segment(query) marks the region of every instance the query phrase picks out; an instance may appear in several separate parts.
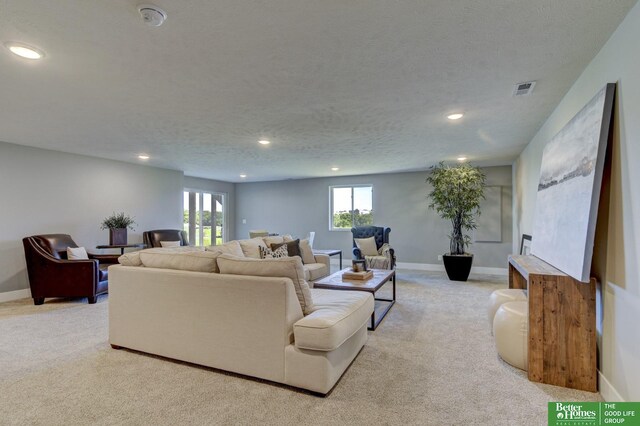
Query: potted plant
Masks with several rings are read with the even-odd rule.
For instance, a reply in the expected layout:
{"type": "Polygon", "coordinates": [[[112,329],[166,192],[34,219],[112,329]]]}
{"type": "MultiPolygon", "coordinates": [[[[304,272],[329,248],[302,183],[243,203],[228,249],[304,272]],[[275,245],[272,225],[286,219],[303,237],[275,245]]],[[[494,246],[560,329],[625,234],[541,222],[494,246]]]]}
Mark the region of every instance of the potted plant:
{"type": "Polygon", "coordinates": [[[127,229],[134,230],[135,221],[129,216],[122,212],[117,214],[115,212],[104,219],[101,225],[101,230],[109,229],[109,245],[127,245],[127,229]]]}
{"type": "Polygon", "coordinates": [[[443,255],[444,266],[450,280],[461,281],[466,281],[469,275],[473,260],[473,255],[465,252],[465,247],[470,244],[470,237],[462,233],[476,228],[475,217],[480,214],[480,202],[484,198],[485,176],[478,167],[474,167],[467,164],[449,166],[441,162],[437,165],[431,167],[431,173],[426,180],[433,188],[429,196],[431,200],[429,208],[433,209],[444,219],[450,220],[452,225],[452,232],[449,236],[450,240],[450,252],[443,255]]]}

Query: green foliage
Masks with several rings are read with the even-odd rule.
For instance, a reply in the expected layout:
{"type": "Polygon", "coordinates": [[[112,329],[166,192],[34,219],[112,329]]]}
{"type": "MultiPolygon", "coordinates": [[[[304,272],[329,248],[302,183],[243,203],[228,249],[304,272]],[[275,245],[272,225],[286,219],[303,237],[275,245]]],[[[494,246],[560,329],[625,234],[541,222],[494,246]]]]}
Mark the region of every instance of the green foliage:
{"type": "Polygon", "coordinates": [[[128,228],[134,230],[133,224],[134,226],[136,223],[133,218],[127,215],[123,212],[117,213],[114,212],[113,214],[105,218],[102,223],[100,228],[103,230],[108,229],[117,229],[128,228]]]}
{"type": "Polygon", "coordinates": [[[333,228],[344,228],[349,229],[354,226],[373,225],[373,210],[368,213],[360,213],[359,209],[354,209],[356,210],[345,212],[335,213],[333,217],[333,228]]]}
{"type": "Polygon", "coordinates": [[[478,167],[474,167],[467,164],[462,164],[454,166],[448,166],[441,162],[436,166],[431,167],[431,174],[427,177],[426,182],[431,185],[433,189],[428,195],[431,200],[429,208],[433,209],[443,218],[451,221],[453,232],[449,235],[450,241],[450,254],[464,254],[466,246],[470,245],[470,236],[463,234],[463,230],[468,231],[476,228],[475,216],[480,214],[480,202],[484,198],[485,176],[478,167]]]}
{"type": "MultiPolygon", "coordinates": [[[[202,222],[203,226],[212,226],[212,211],[203,211],[202,222]]],[[[223,222],[222,214],[218,214],[214,217],[216,217],[216,226],[222,226],[222,220],[223,222]]],[[[184,210],[184,223],[189,224],[189,210],[184,210]]],[[[200,225],[200,215],[196,212],[196,225],[200,225]]]]}

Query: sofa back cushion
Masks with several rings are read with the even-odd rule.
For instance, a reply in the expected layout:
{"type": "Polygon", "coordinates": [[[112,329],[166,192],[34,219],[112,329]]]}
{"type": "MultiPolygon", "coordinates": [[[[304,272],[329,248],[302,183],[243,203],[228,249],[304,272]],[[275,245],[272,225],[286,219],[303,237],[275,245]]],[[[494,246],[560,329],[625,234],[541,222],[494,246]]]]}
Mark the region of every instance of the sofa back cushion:
{"type": "Polygon", "coordinates": [[[238,240],[243,253],[245,257],[256,259],[260,259],[260,251],[259,246],[267,247],[262,238],[263,237],[255,237],[257,238],[250,239],[238,240]]]}
{"type": "Polygon", "coordinates": [[[308,239],[300,240],[299,245],[300,253],[304,264],[316,263],[315,257],[308,239]]]}
{"type": "Polygon", "coordinates": [[[138,267],[143,265],[140,259],[140,251],[133,251],[135,252],[130,252],[122,254],[118,259],[119,264],[126,266],[133,266],[138,267]]]}
{"type": "Polygon", "coordinates": [[[163,248],[159,247],[146,249],[138,251],[134,251],[125,253],[121,255],[118,259],[119,264],[126,266],[144,266],[140,258],[140,253],[177,253],[196,252],[200,252],[204,251],[204,247],[194,246],[179,246],[181,247],[163,248]]]}
{"type": "Polygon", "coordinates": [[[283,236],[268,236],[266,237],[262,237],[262,238],[264,242],[267,246],[271,246],[273,244],[279,244],[284,242],[284,240],[283,236]]]}
{"type": "Polygon", "coordinates": [[[230,254],[235,256],[244,257],[244,253],[238,241],[237,240],[233,240],[228,242],[221,245],[214,245],[205,247],[205,251],[219,252],[222,254],[230,254]]]}
{"type": "Polygon", "coordinates": [[[141,251],[139,256],[143,266],[153,268],[157,268],[181,270],[212,273],[217,271],[217,267],[216,260],[220,254],[216,252],[202,251],[195,251],[177,252],[170,249],[164,249],[167,251],[141,251]]]}
{"type": "Polygon", "coordinates": [[[290,278],[293,283],[301,308],[305,315],[314,311],[314,307],[310,289],[308,284],[304,278],[304,270],[300,257],[288,257],[276,259],[263,259],[243,258],[231,255],[223,254],[218,257],[217,261],[219,269],[222,274],[242,275],[268,277],[285,277],[290,278]]]}

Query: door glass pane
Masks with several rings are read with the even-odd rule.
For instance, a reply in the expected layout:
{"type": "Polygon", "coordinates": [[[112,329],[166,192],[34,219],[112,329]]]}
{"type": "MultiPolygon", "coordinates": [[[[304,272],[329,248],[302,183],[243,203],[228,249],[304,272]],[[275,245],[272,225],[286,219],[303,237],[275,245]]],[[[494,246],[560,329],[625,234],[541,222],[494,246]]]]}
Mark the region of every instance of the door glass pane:
{"type": "Polygon", "coordinates": [[[214,220],[216,233],[215,236],[215,245],[221,245],[224,241],[223,228],[225,218],[224,217],[223,201],[224,201],[223,195],[214,195],[215,201],[215,216],[214,220]]]}
{"type": "Polygon", "coordinates": [[[202,224],[201,217],[201,194],[197,193],[195,207],[195,221],[196,225],[195,230],[195,240],[194,238],[195,245],[201,245],[202,243],[201,222],[202,224]]]}
{"type": "Polygon", "coordinates": [[[202,228],[203,236],[202,245],[207,246],[212,245],[212,195],[209,193],[203,193],[203,205],[202,228]]]}
{"type": "Polygon", "coordinates": [[[183,230],[187,233],[189,240],[190,242],[191,240],[191,236],[189,236],[189,192],[184,190],[183,195],[183,230]]]}

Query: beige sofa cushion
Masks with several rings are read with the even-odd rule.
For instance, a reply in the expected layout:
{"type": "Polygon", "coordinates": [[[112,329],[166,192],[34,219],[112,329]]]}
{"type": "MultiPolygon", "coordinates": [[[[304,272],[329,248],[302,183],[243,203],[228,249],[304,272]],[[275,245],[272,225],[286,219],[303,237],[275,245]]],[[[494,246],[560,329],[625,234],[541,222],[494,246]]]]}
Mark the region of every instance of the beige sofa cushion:
{"type": "Polygon", "coordinates": [[[242,249],[238,241],[233,240],[221,245],[217,245],[207,246],[205,249],[208,251],[216,252],[217,251],[223,254],[229,254],[242,257],[244,256],[242,249]]]}
{"type": "Polygon", "coordinates": [[[283,236],[268,236],[262,238],[266,246],[269,247],[273,244],[279,244],[284,242],[284,240],[283,236]]]}
{"type": "Polygon", "coordinates": [[[118,259],[119,264],[126,266],[142,266],[142,263],[140,259],[140,251],[135,251],[133,252],[125,253],[121,255],[118,259]]]}
{"type": "Polygon", "coordinates": [[[251,239],[240,240],[236,241],[240,244],[244,257],[256,259],[260,259],[260,253],[259,246],[267,247],[261,237],[258,237],[251,239]]]}
{"type": "Polygon", "coordinates": [[[292,280],[302,311],[306,314],[314,311],[314,307],[311,292],[309,285],[304,278],[304,271],[300,258],[296,257],[287,257],[276,259],[262,259],[242,258],[235,256],[224,254],[218,257],[217,261],[220,272],[224,274],[256,276],[269,277],[286,277],[292,280]]]}
{"type": "Polygon", "coordinates": [[[300,240],[299,244],[300,252],[302,259],[303,263],[307,264],[310,263],[316,263],[316,261],[310,244],[308,239],[303,239],[305,240],[300,240]]]}
{"type": "Polygon", "coordinates": [[[327,275],[329,275],[326,265],[319,263],[310,263],[308,264],[304,264],[305,279],[308,281],[314,281],[327,275]]]}
{"type": "Polygon", "coordinates": [[[140,254],[140,260],[143,266],[153,268],[159,268],[211,273],[217,271],[216,260],[221,254],[217,252],[199,251],[175,252],[167,251],[163,252],[153,251],[142,251],[140,254]]]}
{"type": "Polygon", "coordinates": [[[118,259],[119,264],[126,266],[143,266],[142,262],[140,259],[140,254],[144,252],[147,253],[173,253],[196,252],[200,252],[204,251],[204,248],[199,246],[182,246],[178,247],[164,248],[159,247],[146,249],[139,251],[135,251],[122,254],[118,259]]]}
{"type": "Polygon", "coordinates": [[[337,348],[359,330],[369,321],[374,308],[374,299],[370,293],[357,291],[345,291],[318,289],[311,290],[314,300],[315,308],[313,312],[298,321],[294,325],[294,332],[295,346],[299,348],[322,351],[331,351],[337,348]]]}

